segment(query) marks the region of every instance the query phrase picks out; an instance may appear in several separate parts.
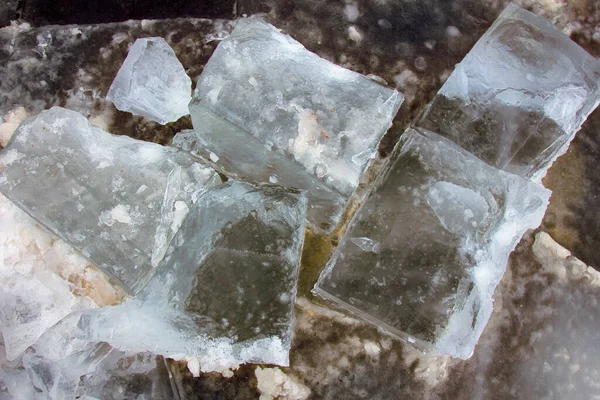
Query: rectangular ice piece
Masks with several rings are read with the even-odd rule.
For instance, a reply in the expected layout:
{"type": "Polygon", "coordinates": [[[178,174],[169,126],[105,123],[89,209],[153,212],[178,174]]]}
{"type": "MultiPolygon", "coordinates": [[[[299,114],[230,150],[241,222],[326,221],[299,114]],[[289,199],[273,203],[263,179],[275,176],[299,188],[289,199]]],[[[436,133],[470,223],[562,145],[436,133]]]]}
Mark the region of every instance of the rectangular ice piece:
{"type": "Polygon", "coordinates": [[[122,136],[114,136],[92,125],[79,113],[55,107],[23,122],[6,148],[0,152],[0,191],[45,227],[69,243],[78,251],[120,282],[127,291],[135,293],[145,285],[164,256],[170,241],[179,228],[187,212],[205,189],[221,182],[214,170],[196,162],[189,154],[179,150],[122,136]]]}
{"type": "Polygon", "coordinates": [[[504,273],[509,255],[525,231],[539,226],[551,193],[538,184],[491,167],[446,139],[429,131],[409,129],[402,137],[388,168],[380,177],[350,225],[336,252],[314,288],[315,293],[338,304],[391,333],[438,353],[467,358],[471,355],[492,310],[494,289],[504,273]]]}
{"type": "Polygon", "coordinates": [[[379,141],[390,126],[403,98],[397,91],[383,87],[360,74],[344,69],[306,50],[301,44],[260,19],[249,18],[240,20],[231,35],[220,43],[204,69],[190,104],[190,111],[197,141],[188,132],[186,138],[176,137],[174,143],[212,159],[228,174],[255,183],[274,183],[307,190],[309,195],[309,220],[315,227],[330,231],[337,223],[347,200],[354,192],[362,173],[369,165],[376,154],[379,141]]]}
{"type": "Polygon", "coordinates": [[[188,104],[191,98],[191,80],[173,50],[162,37],[158,37],[136,39],[113,82],[107,95],[107,100],[111,101],[120,110],[143,116],[151,120],[164,124],[175,121],[188,113],[188,104]]]}
{"type": "Polygon", "coordinates": [[[307,201],[305,194],[297,190],[268,185],[256,187],[246,183],[230,181],[206,191],[191,209],[181,228],[173,239],[166,255],[153,278],[135,299],[118,306],[89,312],[78,326],[86,327],[88,338],[100,342],[105,341],[118,348],[133,352],[148,351],[171,358],[188,360],[192,370],[222,371],[246,362],[289,365],[294,307],[306,217],[307,201]]]}
{"type": "Polygon", "coordinates": [[[514,5],[510,4],[450,76],[436,96],[417,125],[438,133],[452,140],[490,165],[539,181],[554,160],[564,152],[586,118],[600,102],[600,62],[559,31],[548,21],[514,5]]]}

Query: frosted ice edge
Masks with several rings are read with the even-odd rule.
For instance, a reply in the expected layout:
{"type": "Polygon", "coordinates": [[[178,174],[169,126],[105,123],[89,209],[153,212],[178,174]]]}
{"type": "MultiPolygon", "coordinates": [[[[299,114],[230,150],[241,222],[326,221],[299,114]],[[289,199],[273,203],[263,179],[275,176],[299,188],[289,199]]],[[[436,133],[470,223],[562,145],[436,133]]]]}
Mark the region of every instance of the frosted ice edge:
{"type": "MultiPolygon", "coordinates": [[[[363,157],[366,150],[375,152],[381,138],[388,129],[404,98],[396,91],[382,86],[357,73],[344,69],[306,50],[301,44],[260,19],[250,18],[240,20],[231,35],[221,42],[207,64],[200,78],[190,105],[190,111],[195,129],[204,139],[196,145],[215,155],[229,174],[253,182],[276,182],[286,186],[307,189],[311,199],[320,199],[323,185],[343,199],[330,214],[314,211],[308,215],[313,226],[329,231],[335,227],[347,200],[357,187],[361,174],[372,162],[372,157],[363,157]],[[245,169],[236,165],[234,160],[252,158],[256,168],[245,169]],[[310,180],[320,181],[321,185],[305,187],[310,180]],[[251,153],[245,146],[249,143],[256,143],[251,153]],[[227,134],[232,140],[223,139],[227,134]]],[[[323,204],[315,203],[313,208],[322,208],[323,204]]]]}
{"type": "Polygon", "coordinates": [[[192,82],[173,50],[162,37],[157,37],[136,39],[109,89],[106,99],[112,102],[119,110],[142,116],[159,123],[164,124],[175,121],[190,113],[187,106],[191,98],[191,90],[192,82]]]}
{"type": "Polygon", "coordinates": [[[504,273],[509,255],[527,229],[535,228],[540,224],[550,195],[549,191],[537,184],[492,168],[447,140],[431,132],[409,129],[403,136],[386,171],[381,175],[354,218],[334,255],[314,287],[314,293],[343,307],[394,335],[432,352],[466,358],[470,356],[487,321],[493,305],[493,291],[504,273]],[[463,200],[471,205],[457,218],[452,208],[436,208],[445,204],[462,204],[463,200]],[[478,196],[482,196],[486,203],[472,202],[478,196]],[[364,248],[364,237],[370,240],[368,248],[364,248]],[[469,191],[462,195],[461,185],[469,191]],[[468,226],[475,228],[470,233],[468,226]]]}
{"type": "Polygon", "coordinates": [[[539,181],[556,158],[562,154],[587,117],[600,103],[600,62],[568,38],[548,21],[510,3],[499,17],[462,61],[442,87],[417,124],[449,138],[491,165],[539,181]]]}
{"type": "Polygon", "coordinates": [[[188,154],[175,149],[137,140],[124,136],[114,136],[93,126],[80,114],[56,106],[23,122],[8,145],[0,154],[0,191],[45,227],[69,243],[79,252],[121,283],[128,292],[134,293],[141,289],[150,278],[175,232],[184,205],[189,208],[204,190],[220,182],[216,172],[198,162],[188,154]],[[179,176],[175,183],[170,177],[174,174],[179,176]]]}

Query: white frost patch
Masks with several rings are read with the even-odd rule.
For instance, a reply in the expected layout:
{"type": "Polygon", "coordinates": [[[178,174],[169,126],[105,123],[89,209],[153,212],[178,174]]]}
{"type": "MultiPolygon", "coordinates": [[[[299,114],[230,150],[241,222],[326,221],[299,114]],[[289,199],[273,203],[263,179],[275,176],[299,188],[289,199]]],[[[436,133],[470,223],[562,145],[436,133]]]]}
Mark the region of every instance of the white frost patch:
{"type": "Polygon", "coordinates": [[[352,237],[349,241],[358,246],[362,250],[368,252],[379,253],[381,249],[381,244],[367,237],[352,237]]]}
{"type": "Polygon", "coordinates": [[[362,41],[363,37],[363,35],[360,31],[356,26],[350,26],[348,29],[348,35],[351,40],[358,43],[358,42],[362,41]]]}
{"type": "Polygon", "coordinates": [[[181,201],[176,201],[174,205],[175,210],[174,211],[173,218],[171,226],[171,230],[174,234],[178,231],[182,224],[189,211],[189,209],[185,202],[181,201]]]}
{"type": "Polygon", "coordinates": [[[367,149],[359,153],[353,155],[351,159],[354,164],[360,167],[362,167],[370,161],[370,160],[375,158],[377,153],[377,149],[367,149]]]}
{"type": "Polygon", "coordinates": [[[343,10],[344,15],[346,19],[350,22],[354,22],[359,18],[360,14],[358,7],[356,3],[348,3],[350,4],[346,4],[343,10]]]}
{"type": "Polygon", "coordinates": [[[114,220],[124,224],[131,224],[132,220],[130,214],[129,216],[128,207],[121,205],[117,205],[111,212],[111,216],[114,220]]]}
{"type": "Polygon", "coordinates": [[[118,205],[109,211],[104,211],[99,218],[99,222],[104,224],[108,226],[112,226],[115,221],[125,224],[131,224],[132,219],[128,211],[129,206],[118,205]]]}
{"type": "Polygon", "coordinates": [[[257,367],[255,371],[258,389],[261,393],[260,400],[270,400],[274,399],[287,400],[303,400],[308,398],[311,393],[310,389],[293,377],[287,375],[278,368],[265,368],[257,367]]]}
{"type": "Polygon", "coordinates": [[[143,185],[140,186],[136,192],[137,195],[138,193],[138,195],[144,192],[147,188],[147,186],[143,184],[143,185]]]}
{"type": "Polygon", "coordinates": [[[18,153],[18,151],[14,149],[12,149],[4,153],[0,159],[3,165],[10,165],[14,162],[19,160],[23,158],[25,156],[22,154],[18,153]]]}
{"type": "Polygon", "coordinates": [[[28,114],[24,107],[18,107],[7,113],[0,121],[0,144],[4,147],[7,145],[17,128],[24,119],[28,117],[28,114]]]}
{"type": "Polygon", "coordinates": [[[381,349],[376,343],[371,341],[365,340],[364,343],[364,347],[366,354],[372,358],[378,358],[381,351],[381,349]]]}
{"type": "MultiPolygon", "coordinates": [[[[316,114],[308,111],[304,111],[298,114],[298,135],[293,141],[291,152],[294,154],[295,159],[303,164],[309,171],[316,170],[317,165],[322,157],[322,153],[327,149],[324,144],[318,143],[318,139],[320,135],[320,131],[316,114]]],[[[317,175],[326,175],[327,171],[323,168],[319,171],[317,171],[317,175]]]]}

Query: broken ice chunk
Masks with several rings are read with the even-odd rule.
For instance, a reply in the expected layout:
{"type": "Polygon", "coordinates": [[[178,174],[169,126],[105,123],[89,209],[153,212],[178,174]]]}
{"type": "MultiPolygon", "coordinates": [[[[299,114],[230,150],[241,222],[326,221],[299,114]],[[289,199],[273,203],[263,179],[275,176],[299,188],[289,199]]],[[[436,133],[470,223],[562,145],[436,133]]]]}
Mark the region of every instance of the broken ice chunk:
{"type": "Polygon", "coordinates": [[[338,219],[345,202],[344,196],[304,170],[300,168],[284,156],[267,148],[257,140],[248,135],[238,136],[239,130],[231,124],[214,116],[204,110],[198,110],[196,115],[202,115],[202,121],[211,121],[210,126],[222,135],[212,137],[211,148],[206,140],[208,131],[202,129],[195,131],[188,130],[177,134],[173,140],[173,145],[184,150],[188,151],[204,160],[211,159],[216,170],[237,179],[245,178],[256,181],[250,177],[248,173],[259,175],[266,182],[291,186],[308,191],[310,201],[308,217],[314,224],[319,223],[318,227],[325,230],[332,228],[333,220],[338,219]],[[233,152],[221,152],[217,158],[211,156],[212,152],[206,150],[209,148],[234,149],[242,143],[245,151],[233,152]]]}
{"type": "Polygon", "coordinates": [[[185,115],[189,115],[188,104],[191,98],[191,80],[173,50],[163,38],[157,37],[136,39],[110,88],[107,97],[119,110],[142,116],[154,121],[164,124],[175,121],[185,115]]]}
{"type": "Polygon", "coordinates": [[[50,327],[70,313],[77,303],[76,298],[69,291],[68,283],[49,271],[40,272],[33,276],[27,276],[3,270],[0,276],[2,283],[0,290],[0,325],[8,359],[13,361],[28,348],[41,335],[50,327]]]}
{"type": "Polygon", "coordinates": [[[150,353],[128,354],[114,349],[107,357],[103,359],[93,373],[82,377],[82,392],[91,398],[106,399],[120,398],[125,399],[172,399],[177,397],[173,394],[167,369],[163,358],[150,353]]]}
{"type": "Polygon", "coordinates": [[[8,360],[14,360],[27,348],[33,344],[43,333],[70,312],[119,302],[125,295],[118,288],[110,284],[103,273],[91,266],[86,259],[76,253],[64,242],[38,227],[37,223],[0,193],[0,328],[8,360]]]}
{"type": "Polygon", "coordinates": [[[278,184],[308,190],[310,202],[309,220],[316,226],[328,230],[333,228],[338,221],[346,201],[358,185],[361,174],[369,164],[381,138],[390,126],[403,98],[398,92],[384,87],[359,74],[337,66],[308,51],[299,43],[259,19],[241,19],[230,36],[221,42],[207,64],[200,78],[190,106],[190,111],[198,140],[189,137],[185,141],[176,138],[174,142],[178,146],[185,142],[187,148],[198,152],[205,157],[211,153],[217,156],[221,167],[228,173],[250,181],[267,183],[274,174],[278,175],[278,184]]]}
{"type": "Polygon", "coordinates": [[[538,184],[489,166],[446,139],[429,131],[409,129],[403,136],[389,167],[376,183],[367,200],[363,203],[331,261],[322,274],[314,290],[319,296],[329,299],[395,335],[405,338],[437,353],[469,358],[492,311],[493,293],[505,270],[508,257],[525,231],[539,226],[551,193],[538,184]]]}
{"type": "Polygon", "coordinates": [[[116,307],[109,307],[85,313],[77,325],[90,341],[107,342],[116,347],[133,352],[148,351],[171,358],[188,361],[193,370],[222,371],[246,362],[289,365],[293,314],[301,252],[303,243],[307,203],[305,195],[297,190],[273,186],[255,187],[245,183],[230,181],[206,191],[190,210],[181,228],[172,241],[167,254],[150,282],[134,299],[116,307]]]}
{"type": "Polygon", "coordinates": [[[418,125],[442,134],[491,165],[517,174],[539,180],[555,159],[565,151],[579,128],[600,101],[600,62],[586,52],[544,19],[510,4],[497,20],[454,71],[431,103],[418,125]]]}
{"type": "Polygon", "coordinates": [[[198,163],[188,154],[175,149],[122,136],[114,136],[93,126],[81,114],[55,107],[23,122],[8,145],[0,154],[0,190],[35,219],[67,242],[111,276],[115,278],[130,292],[136,292],[145,285],[162,259],[186,212],[205,189],[221,182],[213,170],[198,163]]]}

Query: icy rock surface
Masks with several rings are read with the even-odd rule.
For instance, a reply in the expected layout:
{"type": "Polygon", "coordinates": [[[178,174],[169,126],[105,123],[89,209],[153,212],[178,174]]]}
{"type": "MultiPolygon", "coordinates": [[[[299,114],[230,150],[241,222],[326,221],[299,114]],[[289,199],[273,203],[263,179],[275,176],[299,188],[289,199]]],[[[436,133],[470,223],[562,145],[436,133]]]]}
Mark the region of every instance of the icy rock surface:
{"type": "Polygon", "coordinates": [[[205,192],[191,209],[181,228],[171,243],[168,253],[150,282],[134,299],[114,307],[106,307],[77,315],[74,322],[55,327],[54,335],[62,338],[66,347],[73,342],[98,343],[105,342],[124,351],[135,353],[147,351],[170,358],[187,361],[191,371],[226,371],[246,362],[289,365],[293,315],[307,206],[306,196],[297,190],[271,186],[255,187],[245,183],[231,181],[205,192]]]}
{"type": "Polygon", "coordinates": [[[119,110],[142,116],[154,121],[164,124],[175,121],[185,115],[189,115],[188,104],[191,98],[191,80],[173,50],[163,38],[157,37],[136,39],[110,88],[107,97],[119,110]]]}
{"type": "Polygon", "coordinates": [[[122,284],[127,291],[135,293],[147,283],[166,252],[168,244],[179,228],[187,212],[205,189],[221,182],[213,170],[198,163],[189,155],[176,149],[140,141],[123,136],[114,136],[93,126],[81,114],[57,107],[53,108],[23,122],[8,145],[0,154],[0,191],[39,222],[72,245],[77,250],[122,284]]]}
{"type": "Polygon", "coordinates": [[[403,136],[389,167],[379,180],[359,210],[327,268],[323,272],[314,290],[320,296],[331,300],[395,335],[437,353],[468,359],[492,311],[493,293],[505,270],[509,255],[525,231],[539,226],[551,193],[540,185],[489,166],[446,139],[429,131],[409,129],[403,136]]]}
{"type": "Polygon", "coordinates": [[[514,5],[510,4],[454,71],[433,100],[418,125],[447,137],[492,166],[535,179],[541,179],[554,160],[565,151],[582,124],[600,101],[600,62],[586,52],[544,19],[514,5]]]}
{"type": "Polygon", "coordinates": [[[308,190],[310,202],[309,219],[315,226],[328,230],[335,226],[347,199],[358,185],[360,176],[376,154],[379,141],[390,126],[403,98],[397,91],[386,88],[359,74],[337,66],[306,50],[301,44],[260,19],[241,19],[231,35],[221,42],[207,64],[201,76],[189,107],[196,134],[187,132],[185,138],[175,138],[174,143],[209,158],[211,152],[218,158],[217,164],[228,174],[253,182],[273,183],[308,190]]]}

